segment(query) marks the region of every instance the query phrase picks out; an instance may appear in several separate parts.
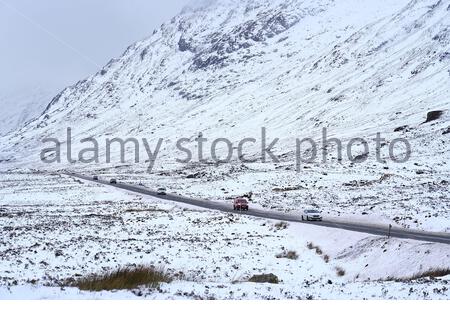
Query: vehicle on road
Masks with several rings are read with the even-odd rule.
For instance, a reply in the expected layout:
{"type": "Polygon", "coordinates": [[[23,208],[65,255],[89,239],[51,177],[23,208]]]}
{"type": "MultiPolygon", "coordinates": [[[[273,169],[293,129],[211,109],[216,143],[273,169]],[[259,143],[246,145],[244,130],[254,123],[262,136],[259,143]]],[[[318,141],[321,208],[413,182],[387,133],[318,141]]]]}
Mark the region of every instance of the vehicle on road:
{"type": "Polygon", "coordinates": [[[137,185],[144,187],[145,187],[144,183],[141,182],[137,185]]]}
{"type": "Polygon", "coordinates": [[[249,209],[249,205],[247,200],[243,198],[237,198],[234,200],[233,209],[235,210],[244,211],[248,211],[249,209]]]}
{"type": "Polygon", "coordinates": [[[117,180],[115,178],[111,178],[113,179],[110,179],[110,184],[117,184],[117,180]]]}
{"type": "Polygon", "coordinates": [[[166,188],[162,187],[161,187],[157,189],[157,194],[160,195],[166,195],[167,193],[167,192],[166,188]]]}
{"type": "Polygon", "coordinates": [[[99,177],[97,176],[93,176],[93,180],[96,181],[100,180],[99,179],[99,177]]]}
{"type": "Polygon", "coordinates": [[[322,217],[319,210],[315,209],[308,209],[306,210],[305,210],[303,215],[301,216],[301,220],[304,221],[322,221],[323,218],[322,217]]]}
{"type": "MultiPolygon", "coordinates": [[[[387,235],[394,238],[409,239],[435,243],[450,244],[450,235],[446,233],[429,232],[425,231],[411,230],[404,228],[398,228],[394,229],[388,225],[384,228],[360,221],[350,222],[346,219],[342,221],[336,218],[332,220],[326,220],[322,223],[316,225],[325,228],[331,228],[385,237],[387,235]]],[[[220,203],[215,203],[208,201],[198,201],[198,199],[178,196],[174,196],[169,199],[175,202],[192,205],[195,199],[195,205],[210,210],[216,210],[224,212],[229,212],[231,208],[220,203]]],[[[249,210],[245,215],[275,220],[280,220],[280,216],[284,212],[272,210],[249,210]]],[[[283,218],[284,221],[297,222],[306,211],[295,216],[286,214],[283,218]]],[[[67,175],[83,180],[92,181],[90,177],[74,173],[67,173],[67,175]]],[[[145,190],[131,190],[147,196],[149,192],[145,190]]],[[[127,185],[125,184],[120,187],[127,190],[127,185]]],[[[320,210],[317,210],[320,219],[320,210]]],[[[175,193],[171,190],[171,195],[175,193]]]]}

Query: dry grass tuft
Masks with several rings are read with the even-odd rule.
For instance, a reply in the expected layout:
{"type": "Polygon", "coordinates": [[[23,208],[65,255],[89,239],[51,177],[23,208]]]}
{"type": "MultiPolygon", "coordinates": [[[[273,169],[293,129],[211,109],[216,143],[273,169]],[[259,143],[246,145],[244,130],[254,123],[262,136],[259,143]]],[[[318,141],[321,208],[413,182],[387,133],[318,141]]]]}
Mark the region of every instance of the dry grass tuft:
{"type": "Polygon", "coordinates": [[[249,282],[261,283],[265,283],[278,284],[280,281],[277,276],[271,273],[269,274],[267,274],[255,275],[248,279],[249,282]]]}
{"type": "Polygon", "coordinates": [[[444,277],[445,276],[450,275],[450,268],[445,268],[441,269],[431,269],[427,271],[413,275],[411,278],[411,280],[417,280],[417,279],[429,277],[434,278],[444,277]]]}
{"type": "Polygon", "coordinates": [[[336,267],[336,272],[337,276],[342,277],[346,274],[345,270],[340,267],[336,267]]]}
{"type": "Polygon", "coordinates": [[[284,230],[288,228],[289,224],[286,222],[279,222],[275,224],[274,227],[278,230],[284,230]]]}
{"type": "Polygon", "coordinates": [[[443,268],[439,269],[438,268],[434,269],[431,269],[424,272],[417,273],[409,277],[399,278],[394,277],[390,277],[386,279],[383,280],[385,281],[393,281],[400,282],[416,280],[426,278],[438,278],[450,275],[450,268],[443,268]]]}
{"type": "Polygon", "coordinates": [[[169,283],[173,279],[167,274],[163,268],[156,268],[145,266],[138,266],[136,267],[127,267],[121,268],[115,271],[104,273],[106,274],[95,274],[75,281],[70,285],[86,291],[95,291],[128,290],[137,288],[142,286],[154,288],[157,287],[161,283],[169,283]]]}
{"type": "Polygon", "coordinates": [[[296,251],[284,251],[281,253],[276,255],[276,258],[280,259],[281,258],[285,258],[293,260],[297,260],[299,256],[298,255],[296,251]]]}
{"type": "Polygon", "coordinates": [[[307,244],[307,248],[310,250],[315,250],[316,254],[320,255],[324,254],[323,253],[322,249],[318,246],[314,245],[314,244],[310,242],[308,243],[307,244]]]}

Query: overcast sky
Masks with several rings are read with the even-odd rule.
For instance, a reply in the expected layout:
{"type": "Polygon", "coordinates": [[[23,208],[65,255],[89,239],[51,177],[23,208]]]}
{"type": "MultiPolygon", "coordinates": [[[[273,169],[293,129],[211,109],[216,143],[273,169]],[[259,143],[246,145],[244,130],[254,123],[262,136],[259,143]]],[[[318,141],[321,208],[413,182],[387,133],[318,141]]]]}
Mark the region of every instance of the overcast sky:
{"type": "Polygon", "coordinates": [[[7,95],[14,91],[23,90],[38,86],[46,90],[57,91],[97,71],[113,57],[117,57],[131,44],[150,35],[154,29],[178,13],[190,0],[172,0],[166,1],[144,0],[0,0],[0,95],[7,95]]]}

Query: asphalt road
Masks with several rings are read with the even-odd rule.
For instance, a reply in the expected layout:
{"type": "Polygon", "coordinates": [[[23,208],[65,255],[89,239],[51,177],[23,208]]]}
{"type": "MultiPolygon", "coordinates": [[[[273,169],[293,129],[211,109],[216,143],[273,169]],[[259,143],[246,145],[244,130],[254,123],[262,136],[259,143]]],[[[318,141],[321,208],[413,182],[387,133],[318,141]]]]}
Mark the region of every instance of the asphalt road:
{"type": "MultiPolygon", "coordinates": [[[[112,184],[104,180],[95,180],[91,177],[86,176],[74,173],[68,173],[69,176],[101,184],[107,185],[121,189],[166,200],[218,211],[264,218],[283,221],[303,223],[323,227],[334,228],[386,237],[389,235],[389,225],[382,225],[369,223],[344,221],[336,218],[324,218],[324,220],[319,222],[313,221],[302,221],[300,215],[288,214],[277,211],[270,210],[252,209],[248,211],[234,211],[231,203],[227,204],[206,200],[190,198],[174,194],[158,195],[156,191],[151,190],[141,186],[126,184],[122,183],[112,184]]],[[[429,232],[392,227],[390,231],[390,236],[394,238],[402,238],[428,242],[450,244],[450,233],[443,233],[429,232]]]]}

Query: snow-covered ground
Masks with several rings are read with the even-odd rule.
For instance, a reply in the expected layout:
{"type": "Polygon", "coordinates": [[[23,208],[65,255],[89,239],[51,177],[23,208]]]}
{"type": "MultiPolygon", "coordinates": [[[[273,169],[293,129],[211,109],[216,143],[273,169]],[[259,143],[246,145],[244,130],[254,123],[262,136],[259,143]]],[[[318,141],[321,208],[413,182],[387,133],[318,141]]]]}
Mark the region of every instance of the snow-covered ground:
{"type": "Polygon", "coordinates": [[[277,221],[273,221],[179,206],[175,204],[60,175],[35,172],[7,172],[0,174],[0,227],[2,231],[0,273],[0,297],[8,299],[27,298],[71,299],[76,298],[123,298],[176,299],[180,298],[225,299],[284,299],[403,298],[410,299],[425,298],[448,299],[448,278],[400,282],[381,280],[391,278],[406,278],[429,269],[450,267],[450,246],[392,239],[350,232],[290,223],[285,229],[276,226],[277,221]],[[157,289],[137,289],[130,292],[113,292],[91,293],[61,286],[66,280],[134,264],[145,264],[163,267],[176,278],[171,284],[163,284],[157,289]],[[252,275],[274,273],[281,280],[279,284],[254,284],[247,281],[252,275]],[[295,251],[299,257],[295,260],[275,257],[286,250],[295,251]],[[338,268],[344,270],[344,275],[337,275],[338,268]],[[313,243],[314,249],[308,248],[308,243],[313,243]]]}

